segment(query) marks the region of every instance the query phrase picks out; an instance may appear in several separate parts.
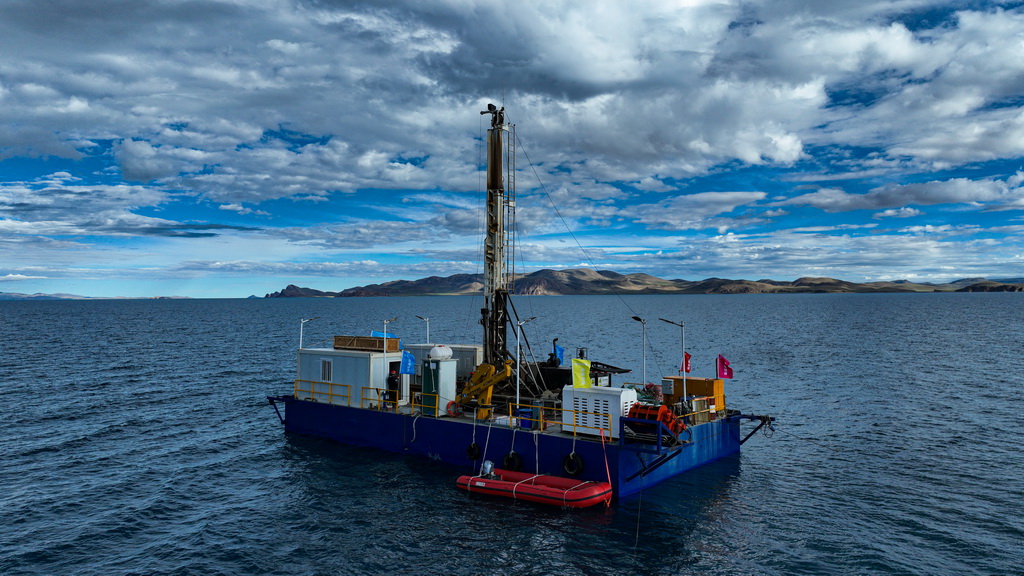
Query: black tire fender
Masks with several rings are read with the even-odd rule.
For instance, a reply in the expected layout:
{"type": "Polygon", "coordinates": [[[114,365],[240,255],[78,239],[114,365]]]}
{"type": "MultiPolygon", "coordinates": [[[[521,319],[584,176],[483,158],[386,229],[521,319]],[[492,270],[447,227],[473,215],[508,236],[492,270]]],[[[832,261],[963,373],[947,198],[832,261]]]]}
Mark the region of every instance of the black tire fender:
{"type": "Polygon", "coordinates": [[[571,476],[577,476],[583,473],[584,469],[584,461],[577,453],[572,452],[563,459],[563,470],[571,476]]]}
{"type": "Polygon", "coordinates": [[[514,451],[510,451],[503,459],[503,468],[513,471],[521,471],[523,463],[520,455],[514,451]]]}

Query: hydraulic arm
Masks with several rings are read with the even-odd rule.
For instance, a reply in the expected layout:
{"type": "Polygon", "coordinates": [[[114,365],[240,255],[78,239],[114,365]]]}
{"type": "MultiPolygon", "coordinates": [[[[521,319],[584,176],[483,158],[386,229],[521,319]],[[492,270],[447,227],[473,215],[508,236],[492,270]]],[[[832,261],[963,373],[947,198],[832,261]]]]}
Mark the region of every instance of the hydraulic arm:
{"type": "Polygon", "coordinates": [[[513,360],[505,360],[504,364],[499,368],[491,364],[482,364],[477,367],[469,381],[467,382],[457,400],[458,404],[465,406],[474,406],[477,411],[477,419],[483,420],[490,417],[492,407],[490,404],[494,386],[511,377],[513,360]]]}

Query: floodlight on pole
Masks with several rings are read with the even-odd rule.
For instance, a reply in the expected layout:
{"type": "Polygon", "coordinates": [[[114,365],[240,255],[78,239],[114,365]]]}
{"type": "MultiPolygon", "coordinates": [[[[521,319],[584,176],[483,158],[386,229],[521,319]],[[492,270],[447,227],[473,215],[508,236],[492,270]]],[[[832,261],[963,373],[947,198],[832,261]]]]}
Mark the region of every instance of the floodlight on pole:
{"type": "Polygon", "coordinates": [[[521,342],[522,326],[537,318],[535,317],[531,317],[517,322],[516,341],[516,403],[517,409],[520,402],[520,381],[521,349],[521,342]]]}
{"type": "Polygon", "coordinates": [[[392,317],[394,318],[383,320],[384,327],[383,336],[383,371],[384,389],[387,389],[387,379],[389,375],[389,366],[387,360],[387,346],[388,334],[387,327],[389,323],[396,321],[399,317],[392,317]]]}
{"type": "Polygon", "coordinates": [[[680,327],[681,331],[681,346],[680,373],[682,374],[683,390],[683,398],[684,402],[687,401],[687,386],[686,359],[685,336],[685,323],[681,321],[677,322],[663,318],[659,318],[661,321],[680,327]]]}
{"type": "Polygon", "coordinates": [[[301,349],[303,346],[303,339],[304,325],[309,322],[319,319],[321,317],[313,317],[305,319],[300,319],[300,337],[299,348],[301,349]]]}
{"type": "Polygon", "coordinates": [[[415,315],[415,317],[424,321],[426,325],[426,339],[425,343],[430,345],[430,329],[429,327],[430,319],[426,317],[418,316],[420,315],[415,315]]]}
{"type": "Polygon", "coordinates": [[[632,319],[642,324],[642,330],[643,338],[642,342],[643,348],[643,382],[646,387],[646,383],[647,385],[646,368],[646,320],[638,316],[632,316],[632,319]]]}

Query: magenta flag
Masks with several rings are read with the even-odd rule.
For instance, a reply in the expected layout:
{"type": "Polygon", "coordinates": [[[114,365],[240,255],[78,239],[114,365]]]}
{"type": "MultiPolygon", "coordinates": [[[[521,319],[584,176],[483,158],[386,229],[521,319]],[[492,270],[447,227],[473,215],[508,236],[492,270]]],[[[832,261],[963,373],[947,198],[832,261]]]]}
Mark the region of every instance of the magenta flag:
{"type": "Polygon", "coordinates": [[[717,360],[717,370],[718,378],[723,379],[733,379],[733,371],[728,360],[719,353],[717,360]]]}

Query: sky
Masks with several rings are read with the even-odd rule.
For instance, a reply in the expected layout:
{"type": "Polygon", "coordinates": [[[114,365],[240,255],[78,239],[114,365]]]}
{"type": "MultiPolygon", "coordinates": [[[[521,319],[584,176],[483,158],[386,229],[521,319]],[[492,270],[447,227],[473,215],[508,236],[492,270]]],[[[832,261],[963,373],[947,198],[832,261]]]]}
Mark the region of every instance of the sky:
{"type": "Polygon", "coordinates": [[[97,297],[258,297],[293,284],[327,291],[392,280],[481,272],[484,193],[482,162],[488,102],[504,106],[517,134],[516,272],[583,267],[687,280],[831,277],[851,281],[900,280],[943,282],[969,277],[1024,277],[1024,2],[907,0],[480,1],[200,0],[3,0],[0,8],[0,292],[74,294],[97,297]]]}

